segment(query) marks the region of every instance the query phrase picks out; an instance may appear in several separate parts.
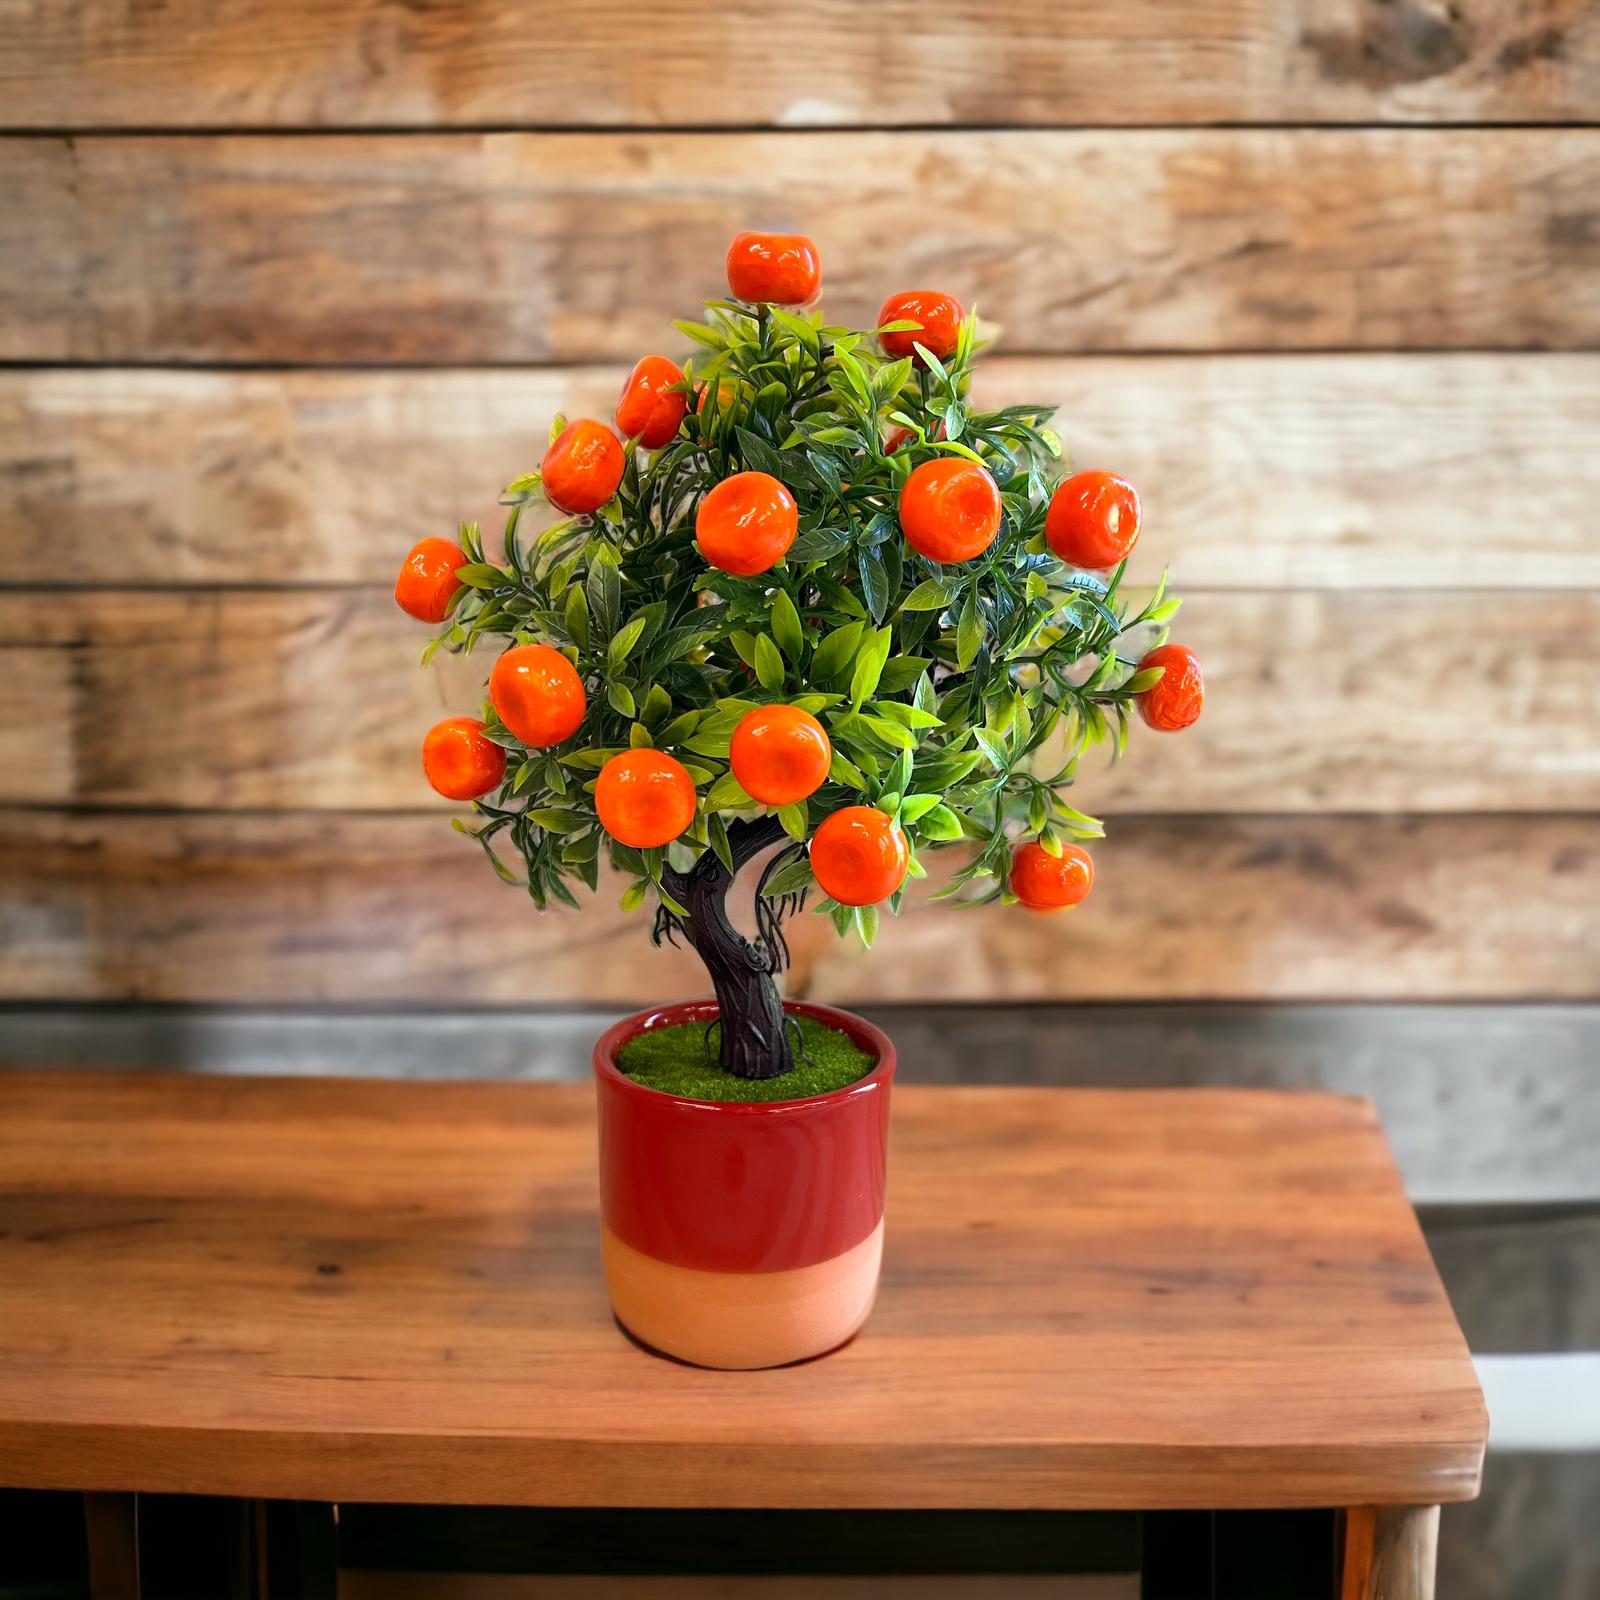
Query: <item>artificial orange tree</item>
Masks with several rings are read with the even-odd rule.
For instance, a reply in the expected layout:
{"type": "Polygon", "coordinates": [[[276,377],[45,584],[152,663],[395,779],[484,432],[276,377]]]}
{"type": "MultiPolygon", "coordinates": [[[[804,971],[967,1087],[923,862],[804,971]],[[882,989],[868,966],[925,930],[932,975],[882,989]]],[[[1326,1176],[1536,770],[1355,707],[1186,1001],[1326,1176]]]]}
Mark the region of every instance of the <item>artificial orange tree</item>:
{"type": "Polygon", "coordinates": [[[919,291],[891,295],[870,331],[831,326],[813,309],[821,281],[816,247],[802,236],[740,234],[727,255],[730,298],[708,301],[705,321],[674,324],[697,348],[685,363],[647,355],[628,376],[611,425],[556,417],[541,466],[510,483],[501,559],[491,560],[476,526],[463,526],[459,544],[424,538],[407,557],[395,594],[405,611],[443,627],[423,653],[498,643],[482,718],[450,717],[424,740],[424,772],[441,795],[475,802],[476,825],[456,821],[541,908],[597,886],[602,856],[626,877],[625,908],[654,904],[654,937],[684,937],[705,961],[721,1008],[721,1065],[744,1078],[778,1076],[794,1064],[775,979],[788,959],[782,926],[815,886],[818,911],[872,944],[882,904],[895,912],[926,851],[960,843],[967,857],[935,898],[1061,910],[1089,894],[1100,823],[1061,798],[1090,746],[1123,752],[1135,707],[1154,728],[1177,731],[1199,716],[1204,688],[1193,651],[1165,642],[1135,658],[1124,652],[1131,630],[1160,634],[1179,605],[1161,587],[1135,611],[1122,592],[1123,567],[1140,531],[1140,497],[1128,481],[1103,470],[1065,474],[1045,404],[977,410],[970,395],[977,323],[951,295],[919,291]],[[730,922],[725,897],[739,870],[765,853],[753,939],[730,922]],[[495,842],[509,840],[524,870],[508,868],[495,842]]]}

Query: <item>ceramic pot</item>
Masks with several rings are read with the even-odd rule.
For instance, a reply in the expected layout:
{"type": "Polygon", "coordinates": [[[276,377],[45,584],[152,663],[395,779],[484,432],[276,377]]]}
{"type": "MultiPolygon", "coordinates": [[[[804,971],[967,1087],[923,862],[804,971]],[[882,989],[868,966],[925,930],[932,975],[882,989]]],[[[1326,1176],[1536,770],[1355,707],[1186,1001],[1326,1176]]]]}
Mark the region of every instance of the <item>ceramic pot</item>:
{"type": "Polygon", "coordinates": [[[685,1022],[708,1023],[718,1015],[715,1000],[656,1007],[625,1018],[600,1037],[593,1053],[598,1093],[603,1264],[614,1313],[634,1338],[658,1351],[701,1366],[736,1369],[769,1367],[820,1355],[850,1339],[864,1323],[874,1301],[882,1253],[889,1091],[895,1065],[894,1046],[880,1030],[851,1013],[806,1002],[785,1002],[785,1009],[839,1029],[877,1059],[873,1071],[849,1086],[823,1095],[769,1103],[732,1103],[685,1099],[637,1084],[618,1071],[614,1058],[627,1041],[643,1031],[685,1022]]]}

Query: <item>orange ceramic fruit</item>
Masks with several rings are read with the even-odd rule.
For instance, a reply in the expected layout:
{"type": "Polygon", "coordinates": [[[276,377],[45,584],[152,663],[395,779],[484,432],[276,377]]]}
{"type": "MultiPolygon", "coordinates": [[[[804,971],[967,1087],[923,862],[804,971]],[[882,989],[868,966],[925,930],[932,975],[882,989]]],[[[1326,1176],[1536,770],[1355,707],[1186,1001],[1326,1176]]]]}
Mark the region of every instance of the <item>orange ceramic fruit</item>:
{"type": "Polygon", "coordinates": [[[671,387],[684,381],[682,369],[667,358],[651,355],[640,360],[625,382],[615,413],[615,423],[624,436],[637,438],[641,447],[653,450],[661,448],[676,435],[687,410],[687,394],[671,387]]]}
{"type": "Polygon", "coordinates": [[[853,906],[875,904],[897,891],[906,876],[909,855],[903,834],[887,815],[871,806],[855,805],[830,814],[817,829],[809,852],[814,877],[825,892],[840,904],[853,906]]]}
{"type": "Polygon", "coordinates": [[[641,850],[664,845],[684,832],[694,820],[696,797],[692,777],[682,763],[670,755],[648,747],[614,755],[601,769],[594,790],[595,807],[603,828],[621,843],[641,850]]]}
{"type": "Polygon", "coordinates": [[[468,556],[460,547],[441,537],[427,537],[415,544],[403,562],[395,587],[395,599],[400,608],[418,620],[437,624],[445,618],[451,598],[462,585],[456,576],[457,569],[468,563],[468,556]]]}
{"type": "Polygon", "coordinates": [[[1054,912],[1073,906],[1085,899],[1093,887],[1094,871],[1092,859],[1086,850],[1073,843],[1063,844],[1060,857],[1052,856],[1038,841],[1021,845],[1014,853],[1010,873],[1010,887],[1021,903],[1030,909],[1043,912],[1054,912]]]}
{"type": "Polygon", "coordinates": [[[812,240],[805,236],[742,231],[732,240],[725,261],[729,288],[735,298],[752,303],[769,303],[787,306],[804,304],[816,296],[821,280],[820,258],[812,240]]]}
{"type": "Polygon", "coordinates": [[[783,483],[762,472],[746,471],[722,480],[701,499],[696,516],[696,537],[703,555],[712,566],[736,576],[753,576],[765,571],[782,559],[793,542],[798,528],[798,507],[783,483]]]}
{"type": "Polygon", "coordinates": [[[777,704],[752,709],[740,720],[730,740],[730,762],[733,774],[748,794],[767,805],[784,805],[803,801],[819,788],[827,778],[831,762],[831,744],[825,729],[813,715],[793,705],[777,704]]]}
{"type": "Polygon", "coordinates": [[[624,452],[615,435],[599,421],[580,419],[569,423],[548,449],[540,467],[543,490],[550,503],[570,515],[588,514],[602,507],[615,494],[624,470],[624,452]]]}
{"type": "Polygon", "coordinates": [[[1178,731],[1188,727],[1200,717],[1204,700],[1203,676],[1197,655],[1189,647],[1177,644],[1166,644],[1149,652],[1139,663],[1139,670],[1154,667],[1163,668],[1163,677],[1138,696],[1140,712],[1148,726],[1159,731],[1178,731]]]}
{"type": "Polygon", "coordinates": [[[921,464],[912,471],[899,495],[899,522],[907,541],[917,552],[937,563],[958,563],[977,557],[991,545],[998,531],[1002,508],[1000,492],[992,475],[982,466],[963,457],[945,456],[921,464]]]}
{"type": "Polygon", "coordinates": [[[962,304],[952,296],[937,291],[913,290],[891,295],[884,303],[878,315],[878,326],[905,320],[920,322],[922,329],[881,333],[879,337],[883,351],[892,358],[912,357],[918,367],[924,364],[913,348],[919,343],[942,362],[957,349],[965,314],[962,304]]]}
{"type": "Polygon", "coordinates": [[[426,734],[422,748],[423,769],[428,782],[441,796],[460,801],[476,799],[498,787],[504,778],[506,761],[504,749],[484,736],[484,722],[469,716],[457,716],[440,721],[426,734]]]}
{"type": "Polygon", "coordinates": [[[1084,471],[1067,478],[1055,491],[1046,514],[1046,538],[1054,554],[1065,563],[1083,569],[1103,569],[1116,566],[1131,552],[1140,533],[1141,501],[1135,486],[1119,475],[1104,471],[1084,471]]]}
{"type": "Polygon", "coordinates": [[[507,729],[527,746],[542,748],[559,744],[577,731],[585,714],[586,698],[581,679],[569,660],[550,646],[526,643],[508,648],[496,660],[490,674],[488,689],[491,704],[507,729]]]}

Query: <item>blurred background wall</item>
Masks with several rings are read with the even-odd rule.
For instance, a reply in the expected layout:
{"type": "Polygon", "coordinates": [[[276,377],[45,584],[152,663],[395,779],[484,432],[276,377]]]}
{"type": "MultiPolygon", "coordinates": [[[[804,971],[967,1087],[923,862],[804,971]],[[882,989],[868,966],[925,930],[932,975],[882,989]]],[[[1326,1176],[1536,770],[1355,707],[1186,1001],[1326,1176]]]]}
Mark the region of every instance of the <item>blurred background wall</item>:
{"type": "Polygon", "coordinates": [[[483,662],[416,672],[417,636],[388,595],[403,550],[467,516],[498,528],[497,488],[538,460],[553,411],[608,415],[623,369],[645,351],[682,352],[667,324],[719,290],[724,243],[740,227],[795,227],[820,241],[830,311],[865,321],[893,288],[947,287],[1002,329],[987,396],[1052,400],[1076,460],[1127,472],[1146,496],[1138,580],[1169,558],[1209,680],[1206,719],[1184,740],[1145,739],[1126,768],[1086,773],[1075,799],[1111,820],[1092,905],[1067,920],[914,906],[867,960],[801,918],[791,990],[886,1015],[916,1079],[1325,1084],[1376,1097],[1498,1403],[1486,1499],[1445,1517],[1443,1594],[1568,1600],[1600,1594],[1599,1422],[1600,1171],[1600,7],[1587,0],[1156,0],[516,5],[515,0],[3,0],[0,37],[0,1061],[250,1070],[577,1074],[601,1013],[704,986],[691,958],[653,950],[614,899],[544,917],[491,878],[420,780],[418,738],[441,713],[475,706],[483,662]]]}

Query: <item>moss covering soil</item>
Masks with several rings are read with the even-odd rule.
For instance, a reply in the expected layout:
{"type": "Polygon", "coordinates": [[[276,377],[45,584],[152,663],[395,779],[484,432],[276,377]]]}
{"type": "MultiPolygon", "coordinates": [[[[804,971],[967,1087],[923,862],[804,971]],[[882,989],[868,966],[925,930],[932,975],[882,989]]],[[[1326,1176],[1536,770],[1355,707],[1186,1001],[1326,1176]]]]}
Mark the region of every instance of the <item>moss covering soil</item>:
{"type": "Polygon", "coordinates": [[[618,1053],[616,1064],[625,1076],[647,1087],[677,1096],[715,1102],[775,1102],[799,1099],[835,1091],[858,1081],[876,1066],[876,1058],[856,1045],[847,1035],[808,1016],[797,1015],[800,1036],[795,1048],[796,1065],[792,1071],[770,1079],[745,1079],[726,1072],[717,1063],[721,1023],[685,1023],[647,1030],[628,1041],[618,1053]]]}

